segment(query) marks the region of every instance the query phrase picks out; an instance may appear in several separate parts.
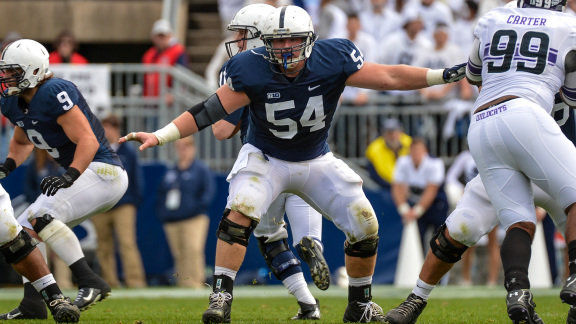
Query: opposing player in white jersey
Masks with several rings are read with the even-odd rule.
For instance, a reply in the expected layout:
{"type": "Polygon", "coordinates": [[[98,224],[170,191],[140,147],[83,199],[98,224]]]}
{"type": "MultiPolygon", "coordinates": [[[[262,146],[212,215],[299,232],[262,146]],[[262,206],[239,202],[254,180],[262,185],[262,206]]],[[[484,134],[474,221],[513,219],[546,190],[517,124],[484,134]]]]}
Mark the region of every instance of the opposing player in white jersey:
{"type": "MultiPolygon", "coordinates": [[[[7,158],[0,166],[0,178],[4,178],[27,159],[34,147],[47,151],[66,172],[60,176],[45,176],[40,184],[42,193],[18,218],[19,223],[32,235],[46,243],[70,268],[78,283],[79,291],[73,303],[83,310],[110,294],[110,286],[89,267],[76,236],[70,229],[90,216],[111,209],[125,192],[128,184],[128,177],[117,154],[111,148],[105,137],[103,128],[77,87],[71,82],[54,77],[49,69],[48,52],[41,44],[33,40],[22,39],[8,45],[2,52],[0,68],[4,73],[0,80],[0,106],[2,113],[15,127],[7,158]]],[[[24,290],[24,299],[20,305],[8,313],[0,315],[1,319],[36,318],[46,318],[45,307],[25,307],[32,300],[41,300],[41,296],[26,282],[24,290]]]]}
{"type": "Polygon", "coordinates": [[[371,289],[378,244],[378,222],[370,203],[362,190],[362,179],[342,161],[333,156],[327,143],[328,132],[341,94],[346,85],[378,90],[413,89],[460,80],[463,64],[447,69],[433,70],[402,65],[388,66],[365,62],[361,53],[351,41],[343,39],[316,40],[312,20],[306,11],[296,6],[278,7],[268,19],[262,32],[262,38],[266,46],[235,55],[225,64],[224,71],[227,82],[205,101],[196,105],[163,128],[153,133],[133,132],[119,140],[136,140],[142,143],[140,150],[177,139],[207,127],[239,108],[249,105],[250,122],[247,142],[239,153],[246,158],[236,163],[236,171],[230,182],[230,191],[227,206],[231,211],[225,214],[219,226],[216,256],[216,265],[222,270],[222,274],[214,276],[214,285],[209,307],[203,314],[204,323],[230,322],[231,317],[233,278],[243,261],[249,237],[260,219],[280,193],[287,192],[297,194],[345,233],[345,262],[349,278],[348,305],[342,319],[346,322],[374,322],[383,320],[382,309],[372,301],[371,289]]]}
{"type": "Polygon", "coordinates": [[[559,126],[550,115],[556,93],[561,90],[562,97],[568,105],[576,105],[576,19],[561,12],[565,5],[566,0],[534,1],[517,0],[517,8],[506,7],[493,9],[479,20],[474,32],[475,38],[474,48],[469,58],[467,74],[470,81],[482,86],[479,96],[476,101],[468,134],[469,147],[476,163],[483,183],[501,224],[508,231],[501,247],[501,256],[504,270],[508,315],[514,322],[538,322],[528,277],[528,269],[531,253],[531,241],[534,235],[536,218],[533,200],[532,182],[549,194],[567,213],[565,237],[568,245],[570,265],[570,275],[560,294],[562,301],[572,305],[576,304],[576,214],[574,206],[576,199],[576,148],[562,133],[559,126]]]}
{"type": "MultiPolygon", "coordinates": [[[[386,320],[391,324],[400,324],[415,323],[417,319],[426,306],[429,295],[444,275],[460,260],[463,253],[478,242],[480,238],[493,230],[499,223],[497,213],[490,201],[479,175],[476,175],[467,183],[462,196],[453,212],[449,216],[443,226],[438,229],[430,243],[430,247],[416,284],[409,296],[397,307],[389,311],[386,315],[386,320]]],[[[566,226],[566,216],[561,205],[536,185],[532,184],[535,205],[544,208],[550,215],[557,228],[564,233],[566,226]]],[[[554,110],[557,123],[561,126],[564,134],[576,145],[576,121],[574,111],[562,102],[557,102],[554,110]]],[[[567,324],[576,324],[576,308],[570,308],[567,324]]],[[[540,323],[539,317],[535,314],[530,321],[540,323]]]]}
{"type": "MultiPolygon", "coordinates": [[[[309,266],[312,277],[316,285],[322,290],[326,290],[330,284],[330,272],[322,253],[323,247],[321,242],[322,228],[322,216],[299,197],[293,194],[283,193],[273,202],[254,230],[254,235],[258,240],[259,247],[271,271],[297,299],[300,308],[297,314],[293,319],[310,320],[320,319],[320,311],[317,302],[307,286],[300,263],[291,250],[287,241],[288,235],[284,218],[285,212],[289,220],[293,242],[302,259],[306,261],[309,266]]],[[[260,30],[268,15],[274,11],[274,7],[266,4],[253,4],[244,7],[237,12],[227,28],[235,33],[234,40],[225,43],[229,58],[243,51],[265,46],[260,37],[260,30]]],[[[222,140],[231,138],[239,128],[242,142],[245,143],[249,125],[248,114],[248,108],[244,107],[212,125],[213,132],[217,139],[222,140]]],[[[239,156],[237,161],[242,161],[247,157],[239,156]]],[[[225,80],[221,79],[219,86],[225,85],[225,80]]],[[[227,179],[234,177],[232,172],[227,179]]]]}

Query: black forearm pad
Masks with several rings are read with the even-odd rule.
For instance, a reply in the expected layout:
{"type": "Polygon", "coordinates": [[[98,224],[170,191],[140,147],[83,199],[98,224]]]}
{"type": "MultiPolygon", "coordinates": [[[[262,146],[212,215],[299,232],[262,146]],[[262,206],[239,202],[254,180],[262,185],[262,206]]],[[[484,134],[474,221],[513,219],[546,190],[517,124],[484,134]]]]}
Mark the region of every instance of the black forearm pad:
{"type": "Polygon", "coordinates": [[[187,111],[192,114],[196,122],[198,130],[201,130],[215,123],[224,117],[228,116],[228,114],[222,105],[217,95],[213,94],[207,99],[203,102],[195,105],[187,111]]]}
{"type": "Polygon", "coordinates": [[[4,163],[4,166],[7,170],[11,172],[16,169],[17,166],[15,160],[11,158],[7,157],[4,163]]]}

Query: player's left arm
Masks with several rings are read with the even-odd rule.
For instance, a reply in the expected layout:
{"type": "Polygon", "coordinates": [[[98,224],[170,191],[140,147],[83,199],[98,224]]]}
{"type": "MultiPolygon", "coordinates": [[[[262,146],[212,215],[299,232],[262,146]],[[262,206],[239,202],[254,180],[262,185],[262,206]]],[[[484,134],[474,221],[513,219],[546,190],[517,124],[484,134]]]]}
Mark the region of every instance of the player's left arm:
{"type": "Polygon", "coordinates": [[[412,90],[419,89],[435,85],[448,83],[457,81],[463,78],[465,73],[465,64],[463,63],[450,68],[442,69],[432,69],[417,67],[406,65],[386,65],[366,62],[358,71],[350,75],[346,81],[346,85],[383,91],[388,90],[412,90]]]}
{"type": "Polygon", "coordinates": [[[57,122],[62,128],[71,141],[76,144],[76,147],[73,160],[69,167],[74,168],[80,172],[80,174],[84,172],[93,159],[99,147],[99,143],[86,117],[77,105],[76,105],[68,111],[57,118],[57,122]]]}

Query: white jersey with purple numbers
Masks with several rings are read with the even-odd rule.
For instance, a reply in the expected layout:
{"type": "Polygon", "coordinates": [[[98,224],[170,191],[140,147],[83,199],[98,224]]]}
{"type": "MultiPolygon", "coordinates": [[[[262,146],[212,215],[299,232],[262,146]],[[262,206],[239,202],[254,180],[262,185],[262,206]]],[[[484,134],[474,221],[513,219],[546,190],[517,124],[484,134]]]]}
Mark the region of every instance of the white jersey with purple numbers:
{"type": "Polygon", "coordinates": [[[482,61],[482,67],[469,64],[469,68],[473,74],[482,74],[482,90],[475,104],[474,109],[499,97],[510,95],[527,99],[537,104],[550,113],[554,100],[554,96],[563,84],[565,76],[564,59],[569,51],[576,49],[576,18],[567,14],[549,10],[526,8],[507,8],[503,7],[494,9],[479,19],[478,23],[474,31],[474,36],[480,41],[479,55],[482,61]]]}
{"type": "Polygon", "coordinates": [[[250,130],[246,141],[260,149],[264,154],[286,161],[303,161],[313,159],[330,151],[327,143],[328,131],[331,123],[347,78],[362,67],[364,60],[362,53],[351,41],[344,39],[330,39],[316,42],[313,50],[314,54],[307,60],[305,68],[296,79],[291,80],[273,70],[265,58],[267,54],[264,47],[238,54],[230,59],[223,68],[223,76],[232,90],[245,92],[251,100],[250,109],[250,130]]]}

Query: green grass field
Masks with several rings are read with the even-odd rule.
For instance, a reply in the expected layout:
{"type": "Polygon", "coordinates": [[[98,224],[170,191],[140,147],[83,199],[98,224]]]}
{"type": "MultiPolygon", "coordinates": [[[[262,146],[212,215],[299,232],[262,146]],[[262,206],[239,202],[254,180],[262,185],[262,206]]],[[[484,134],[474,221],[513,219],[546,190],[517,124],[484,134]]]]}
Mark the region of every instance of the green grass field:
{"type": "MultiPolygon", "coordinates": [[[[209,290],[192,290],[173,288],[153,288],[142,290],[120,289],[114,290],[111,297],[88,311],[82,313],[81,323],[120,323],[124,324],[145,323],[200,323],[202,314],[207,305],[209,290]]],[[[507,319],[506,313],[503,288],[467,287],[442,287],[434,290],[428,305],[418,323],[512,323],[507,319]]],[[[232,315],[232,323],[290,323],[289,318],[297,312],[298,306],[294,298],[286,293],[282,287],[276,286],[235,287],[235,297],[232,315]]],[[[347,301],[345,288],[331,287],[328,291],[322,292],[315,288],[311,288],[314,295],[319,298],[322,317],[321,321],[309,323],[340,323],[347,301]]],[[[560,302],[558,295],[560,289],[534,289],[534,294],[538,312],[546,323],[565,323],[568,306],[560,302]]],[[[373,289],[374,300],[386,311],[395,306],[409,293],[409,289],[400,289],[384,286],[378,286],[373,289]]],[[[21,289],[0,289],[0,310],[10,310],[16,305],[21,295],[21,289]]],[[[18,321],[14,323],[54,323],[50,320],[18,321]]],[[[67,295],[72,296],[75,291],[66,291],[67,295]]]]}

